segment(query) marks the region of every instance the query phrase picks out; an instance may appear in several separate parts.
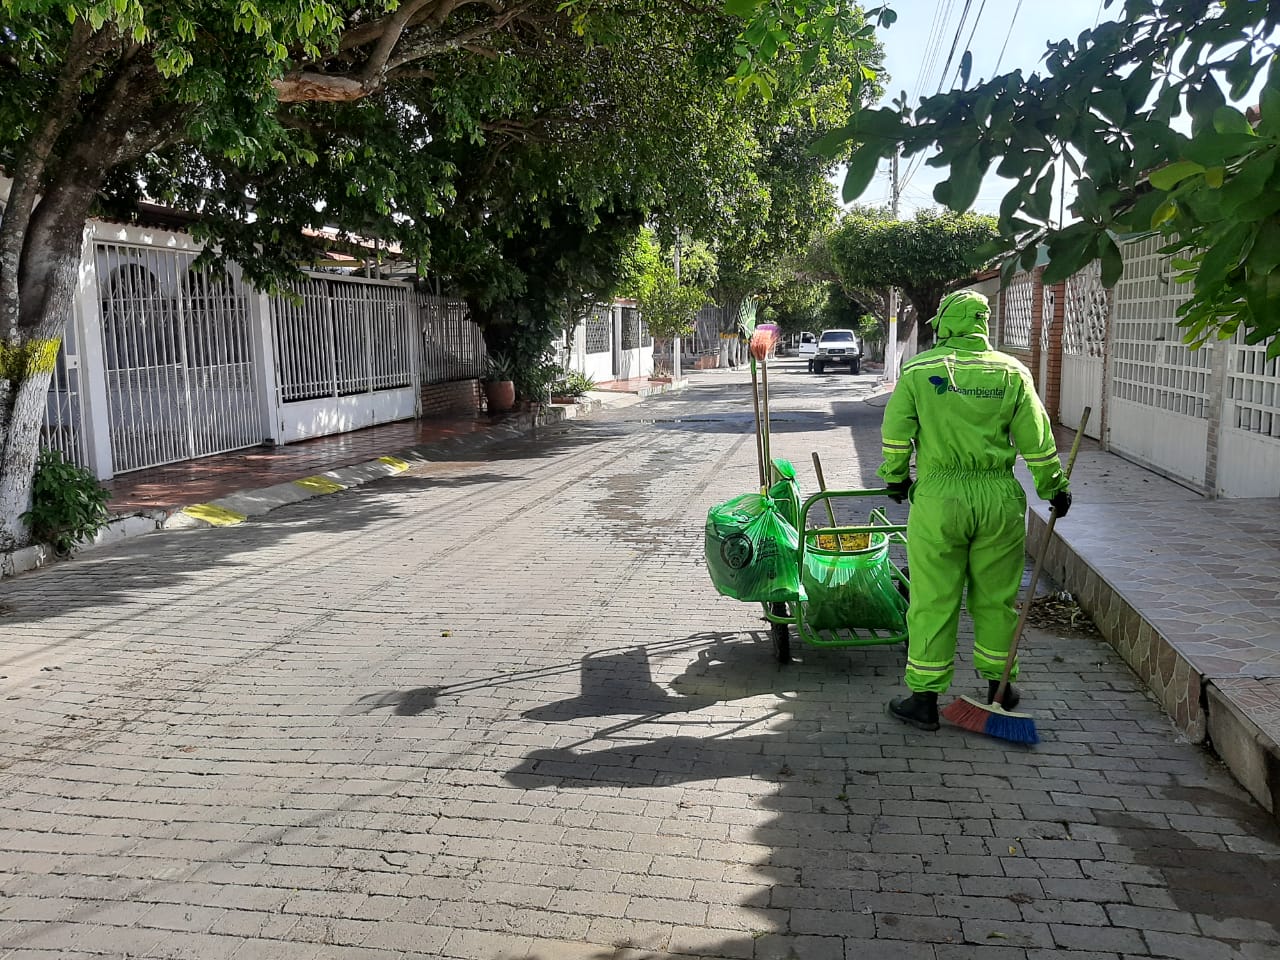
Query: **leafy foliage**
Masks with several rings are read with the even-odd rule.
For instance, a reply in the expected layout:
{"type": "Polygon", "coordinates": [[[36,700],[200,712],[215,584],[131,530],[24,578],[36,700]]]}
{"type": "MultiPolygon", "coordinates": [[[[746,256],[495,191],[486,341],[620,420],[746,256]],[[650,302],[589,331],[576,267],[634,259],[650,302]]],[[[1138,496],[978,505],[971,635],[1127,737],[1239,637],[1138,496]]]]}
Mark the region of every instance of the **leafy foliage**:
{"type": "Polygon", "coordinates": [[[591,377],[577,371],[570,371],[555,381],[552,386],[552,395],[577,399],[596,388],[595,380],[591,377]]]}
{"type": "Polygon", "coordinates": [[[996,235],[996,218],[977,214],[920,210],[912,220],[895,221],[886,210],[877,208],[854,208],[845,216],[826,241],[831,268],[844,289],[863,300],[879,299],[878,292],[894,286],[902,290],[915,310],[917,318],[932,318],[944,294],[987,264],[986,252],[996,235]]]}
{"type": "Polygon", "coordinates": [[[1280,168],[1280,72],[1275,55],[1280,6],[1257,2],[1126,0],[1119,18],[1047,47],[1043,73],[1011,73],[923,100],[912,109],[904,103],[858,114],[823,145],[829,150],[857,142],[844,187],[845,198],[857,198],[869,183],[877,162],[900,146],[906,156],[936,147],[928,164],[949,169],[934,197],[953,210],[968,209],[989,169],[1016,182],[1001,203],[998,241],[990,250],[1006,256],[1005,270],[1034,262],[1038,245],[1048,242],[1047,282],[1061,279],[1100,258],[1104,283],[1115,284],[1123,268],[1116,237],[1160,231],[1181,280],[1195,284],[1192,298],[1180,308],[1187,339],[1194,344],[1244,331],[1247,343],[1268,343],[1268,357],[1280,355],[1280,168]],[[1061,164],[1069,168],[1077,193],[1070,210],[1077,220],[1066,226],[1053,222],[1053,203],[1061,164]],[[1257,106],[1240,103],[1261,80],[1261,95],[1257,106]]]}
{"type": "Polygon", "coordinates": [[[31,508],[23,515],[37,541],[50,543],[58,555],[67,556],[76,545],[87,542],[108,524],[106,504],[110,495],[90,472],[65,460],[60,452],[45,450],[38,458],[34,476],[31,508]]]}
{"type": "Polygon", "coordinates": [[[704,243],[695,244],[689,251],[682,250],[681,277],[676,276],[673,257],[661,248],[653,231],[647,228],[640,232],[626,261],[624,275],[618,289],[619,294],[636,300],[641,313],[653,336],[663,340],[692,334],[694,318],[708,299],[707,290],[716,275],[715,257],[704,243]]]}

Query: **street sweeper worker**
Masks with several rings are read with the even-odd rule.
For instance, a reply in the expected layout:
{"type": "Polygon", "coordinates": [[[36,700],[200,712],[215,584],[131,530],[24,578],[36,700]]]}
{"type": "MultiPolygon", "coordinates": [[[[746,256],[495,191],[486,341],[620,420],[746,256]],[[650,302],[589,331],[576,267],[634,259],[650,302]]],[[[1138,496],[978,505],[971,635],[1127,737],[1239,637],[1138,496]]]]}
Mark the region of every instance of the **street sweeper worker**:
{"type": "MultiPolygon", "coordinates": [[[[1047,416],[1028,370],[1017,359],[993,349],[988,338],[989,303],[980,293],[963,291],[945,296],[930,323],[937,329],[937,345],[906,362],[885,410],[882,427],[883,464],[878,472],[897,502],[910,498],[907,541],[911,596],[907,617],[909,639],[905,681],[912,695],[890,701],[890,714],[923,730],[938,730],[938,698],[952,683],[961,598],[967,587],[967,607],[974,625],[973,665],[988,682],[987,703],[993,702],[1006,664],[1018,617],[1015,607],[1024,569],[1026,496],[1012,469],[1020,452],[1030,470],[1038,496],[1050,501],[1059,518],[1065,515],[1072,501],[1047,416]],[[914,484],[910,472],[913,449],[917,463],[914,484]]],[[[1020,696],[1010,682],[1000,704],[1008,711],[1015,707],[1020,696]]],[[[1018,676],[1016,661],[1009,677],[1018,676]]]]}

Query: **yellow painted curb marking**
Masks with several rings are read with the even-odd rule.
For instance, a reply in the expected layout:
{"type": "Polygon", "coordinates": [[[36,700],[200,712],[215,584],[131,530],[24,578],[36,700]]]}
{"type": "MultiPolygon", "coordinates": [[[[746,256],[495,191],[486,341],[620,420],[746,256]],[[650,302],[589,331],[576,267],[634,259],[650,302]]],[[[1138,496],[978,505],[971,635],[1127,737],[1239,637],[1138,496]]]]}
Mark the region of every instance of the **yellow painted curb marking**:
{"type": "Polygon", "coordinates": [[[411,464],[407,462],[391,456],[384,456],[379,458],[379,461],[384,463],[392,467],[399,472],[405,471],[410,468],[411,464]]]}
{"type": "Polygon", "coordinates": [[[327,477],[317,475],[294,480],[294,484],[312,492],[323,494],[329,494],[346,489],[343,485],[327,477]]]}
{"type": "Polygon", "coordinates": [[[194,518],[202,520],[216,526],[227,526],[239,524],[247,519],[245,515],[229,509],[211,504],[196,504],[184,508],[181,512],[194,518]]]}

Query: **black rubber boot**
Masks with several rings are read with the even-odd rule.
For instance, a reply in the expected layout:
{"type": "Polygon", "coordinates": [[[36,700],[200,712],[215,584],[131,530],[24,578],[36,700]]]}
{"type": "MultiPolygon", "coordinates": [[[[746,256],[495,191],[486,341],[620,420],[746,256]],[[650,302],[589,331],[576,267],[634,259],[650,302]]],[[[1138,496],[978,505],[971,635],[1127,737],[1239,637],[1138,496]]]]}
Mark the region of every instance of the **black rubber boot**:
{"type": "MultiPolygon", "coordinates": [[[[1020,694],[1011,682],[1006,688],[1001,705],[1004,710],[1008,711],[1012,711],[1016,708],[1020,701],[1020,694]]],[[[999,681],[989,681],[988,702],[990,704],[995,702],[995,698],[999,685],[999,681]]]]}
{"type": "Polygon", "coordinates": [[[888,707],[889,713],[899,719],[921,730],[936,731],[940,728],[936,693],[926,692],[913,692],[910,697],[892,699],[888,707]]]}

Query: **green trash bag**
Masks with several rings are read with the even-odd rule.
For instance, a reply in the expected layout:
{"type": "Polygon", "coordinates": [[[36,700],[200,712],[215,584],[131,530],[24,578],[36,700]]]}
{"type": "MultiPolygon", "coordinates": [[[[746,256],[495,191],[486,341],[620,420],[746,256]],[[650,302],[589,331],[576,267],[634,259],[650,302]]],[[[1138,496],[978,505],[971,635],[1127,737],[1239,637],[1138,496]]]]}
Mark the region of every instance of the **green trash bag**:
{"type": "Polygon", "coordinates": [[[901,632],[906,630],[905,616],[908,602],[898,590],[892,575],[888,553],[889,541],[884,533],[871,533],[869,546],[861,550],[840,552],[819,547],[817,537],[821,530],[810,530],[806,534],[802,583],[807,599],[804,620],[813,629],[857,628],[901,632]]]}
{"type": "Polygon", "coordinates": [[[788,460],[776,458],[772,460],[770,476],[771,480],[767,493],[775,502],[781,514],[794,529],[800,530],[799,516],[801,504],[800,491],[794,466],[788,460]]]}
{"type": "Polygon", "coordinates": [[[799,574],[797,564],[798,540],[796,530],[784,517],[779,507],[770,497],[759,494],[745,494],[713,507],[708,512],[705,528],[705,557],[711,580],[720,594],[748,602],[782,602],[796,600],[799,595],[799,574]]]}

